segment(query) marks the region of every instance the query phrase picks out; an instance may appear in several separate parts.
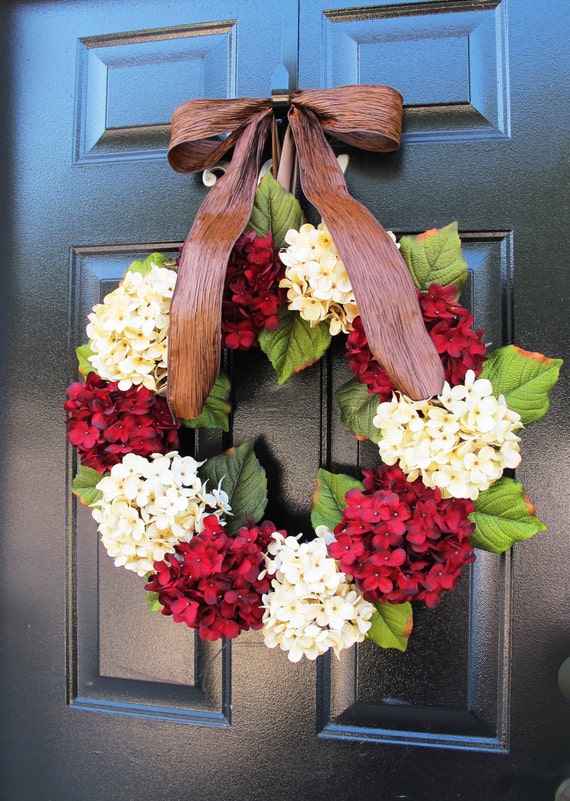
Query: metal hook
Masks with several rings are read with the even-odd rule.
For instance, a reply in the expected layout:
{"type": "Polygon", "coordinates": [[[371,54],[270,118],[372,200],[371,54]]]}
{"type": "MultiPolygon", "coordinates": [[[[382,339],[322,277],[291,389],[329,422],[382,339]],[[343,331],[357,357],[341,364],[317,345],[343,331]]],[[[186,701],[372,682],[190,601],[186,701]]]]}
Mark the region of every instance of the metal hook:
{"type": "Polygon", "coordinates": [[[273,112],[276,119],[284,119],[288,113],[290,105],[289,84],[289,74],[287,69],[283,63],[276,66],[272,74],[271,81],[271,97],[273,112]]]}

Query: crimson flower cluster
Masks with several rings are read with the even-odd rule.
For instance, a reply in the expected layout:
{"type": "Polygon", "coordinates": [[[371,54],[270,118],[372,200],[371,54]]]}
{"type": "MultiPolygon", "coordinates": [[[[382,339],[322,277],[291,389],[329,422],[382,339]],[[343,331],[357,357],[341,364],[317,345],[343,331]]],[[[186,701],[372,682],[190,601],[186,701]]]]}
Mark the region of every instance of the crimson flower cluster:
{"type": "Polygon", "coordinates": [[[173,418],[166,401],[147,388],[134,386],[126,391],[119,390],[117,382],[107,382],[91,371],[83,383],[74,381],[67,389],[68,398],[63,405],[68,414],[67,425],[67,440],[78,449],[81,463],[103,474],[120,461],[125,454],[132,453],[142,456],[148,456],[153,453],[166,453],[179,447],[178,431],[180,423],[173,418]]]}
{"type": "MultiPolygon", "coordinates": [[[[470,312],[455,301],[458,289],[452,285],[445,287],[433,283],[426,292],[418,292],[418,298],[425,325],[443,364],[446,381],[452,386],[462,383],[468,370],[472,370],[476,376],[481,373],[483,363],[486,359],[485,346],[482,340],[484,330],[472,330],[474,319],[470,312]]],[[[367,385],[370,394],[381,394],[381,402],[389,400],[395,388],[385,371],[371,354],[360,317],[353,320],[353,329],[347,339],[346,347],[349,366],[359,382],[367,385]]]]}
{"type": "Polygon", "coordinates": [[[175,554],[168,554],[163,562],[156,562],[146,589],[158,593],[162,614],[172,616],[175,622],[182,622],[191,628],[197,629],[200,637],[206,640],[215,640],[221,638],[235,638],[243,630],[262,628],[262,595],[270,590],[269,578],[258,579],[264,563],[263,558],[264,552],[276,527],[269,521],[263,521],[259,526],[241,527],[236,536],[229,536],[215,515],[204,518],[204,529],[187,543],[182,542],[177,545],[175,554]]]}
{"type": "Polygon", "coordinates": [[[341,571],[353,575],[365,599],[373,603],[388,601],[396,604],[408,601],[424,601],[429,608],[438,607],[442,591],[454,589],[464,564],[474,561],[475,557],[469,538],[475,526],[467,517],[475,508],[470,499],[441,498],[440,490],[426,487],[420,479],[409,483],[400,467],[383,465],[376,470],[364,470],[364,491],[354,489],[347,491],[342,521],[334,528],[335,540],[328,547],[329,554],[340,562],[341,571]]]}
{"type": "Polygon", "coordinates": [[[274,330],[278,325],[277,313],[286,301],[286,290],[279,288],[279,281],[284,276],[285,267],[279,258],[278,251],[274,246],[272,235],[268,232],[265,237],[259,237],[252,231],[240,236],[234,246],[229,259],[225,282],[222,309],[222,331],[225,346],[231,349],[247,349],[258,346],[257,337],[262,329],[274,330]]]}

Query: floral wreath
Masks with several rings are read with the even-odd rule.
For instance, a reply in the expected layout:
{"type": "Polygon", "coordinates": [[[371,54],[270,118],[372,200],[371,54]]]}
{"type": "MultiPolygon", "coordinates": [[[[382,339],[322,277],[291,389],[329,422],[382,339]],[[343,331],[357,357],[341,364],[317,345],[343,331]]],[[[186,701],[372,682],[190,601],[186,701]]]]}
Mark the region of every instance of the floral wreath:
{"type": "Polygon", "coordinates": [[[222,307],[222,341],[228,349],[261,348],[273,365],[279,384],[321,359],[335,336],[345,337],[347,363],[354,376],[336,392],[342,422],[356,437],[377,443],[382,464],[357,476],[319,470],[311,510],[312,535],[288,533],[263,517],[267,499],[267,478],[250,441],[201,463],[182,450],[180,430],[203,427],[229,431],[230,381],[221,372],[199,417],[189,420],[173,419],[166,401],[169,307],[177,277],[177,262],[158,252],[130,265],[118,287],[92,308],[86,331],[90,341],[76,350],[83,379],[67,389],[67,439],[77,450],[79,467],[71,489],[91,509],[104,546],[116,565],[143,576],[150,608],[196,630],[202,639],[234,638],[247,629],[261,630],[266,646],[282,648],[292,662],[342,650],[367,637],[380,646],[405,650],[412,630],[412,603],[438,607],[442,594],[455,589],[463,566],[474,561],[477,549],[499,553],[545,529],[520,483],[505,473],[520,464],[520,431],[546,413],[562,361],[507,345],[487,354],[483,331],[473,329],[474,316],[457,301],[468,276],[456,224],[401,238],[398,246],[413,278],[424,322],[445,370],[445,385],[439,397],[415,402],[397,390],[369,349],[347,273],[326,226],[305,224],[299,202],[268,173],[259,183],[249,226],[235,244],[228,263],[222,307]]]}

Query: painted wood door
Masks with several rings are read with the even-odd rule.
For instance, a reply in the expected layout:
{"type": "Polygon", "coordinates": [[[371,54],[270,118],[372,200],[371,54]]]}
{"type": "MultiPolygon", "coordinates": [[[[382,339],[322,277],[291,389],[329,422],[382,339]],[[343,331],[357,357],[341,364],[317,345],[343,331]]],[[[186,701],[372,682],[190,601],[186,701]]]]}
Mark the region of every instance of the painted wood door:
{"type": "MultiPolygon", "coordinates": [[[[9,801],[85,801],[314,799],[545,801],[570,773],[569,709],[557,686],[557,668],[570,653],[568,622],[568,379],[556,390],[549,415],[524,434],[523,480],[549,530],[502,559],[483,554],[438,611],[418,610],[408,653],[380,651],[369,643],[337,659],[291,665],[284,654],[264,648],[259,634],[247,633],[221,651],[161,616],[148,614],[139,579],[115,568],[98,544],[94,523],[68,496],[73,460],[66,446],[61,401],[75,373],[73,347],[84,339],[85,313],[113,286],[131,260],[154,250],[176,251],[206,191],[197,178],[173,174],[165,160],[170,115],[176,104],[189,97],[267,96],[274,67],[283,58],[299,86],[310,88],[372,81],[394,85],[405,97],[405,137],[400,153],[385,157],[350,151],[349,187],[386,227],[403,234],[458,221],[471,271],[466,298],[493,347],[514,340],[524,348],[562,357],[568,352],[567,238],[563,221],[568,119],[563,117],[568,9],[564,0],[434,0],[345,4],[240,0],[120,0],[31,2],[4,4],[1,57],[4,77],[2,363],[1,538],[2,786],[9,801]]],[[[260,354],[240,354],[231,361],[235,412],[230,436],[199,437],[197,449],[203,457],[253,436],[272,485],[268,516],[292,531],[307,530],[311,491],[319,465],[339,471],[373,463],[377,455],[342,429],[331,393],[347,378],[340,350],[279,388],[260,354]]]]}

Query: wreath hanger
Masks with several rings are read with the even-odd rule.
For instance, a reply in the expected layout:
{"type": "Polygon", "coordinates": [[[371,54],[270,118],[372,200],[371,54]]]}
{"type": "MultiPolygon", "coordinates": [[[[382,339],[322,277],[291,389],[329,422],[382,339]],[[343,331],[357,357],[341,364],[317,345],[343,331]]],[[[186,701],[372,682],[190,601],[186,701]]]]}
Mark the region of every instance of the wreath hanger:
{"type": "MultiPolygon", "coordinates": [[[[274,91],[272,98],[202,99],[186,101],[174,111],[168,158],[174,171],[194,173],[211,167],[233,146],[235,151],[227,172],[211,190],[198,211],[183,249],[170,315],[168,401],[173,415],[184,419],[198,417],[219,372],[221,347],[221,306],[225,273],[231,249],[247,224],[253,204],[260,161],[267,134],[288,103],[288,127],[283,150],[291,155],[293,139],[297,154],[301,187],[306,198],[316,207],[331,234],[348,273],[371,351],[400,391],[417,400],[440,394],[444,380],[442,364],[424,325],[412,279],[398,248],[372,214],[349,194],[343,174],[325,134],[356,147],[375,152],[390,152],[399,148],[402,118],[402,96],[392,87],[368,84],[319,90],[274,91]]],[[[281,158],[281,166],[291,180],[296,168],[281,158]]]]}
{"type": "Polygon", "coordinates": [[[296,179],[298,166],[294,141],[290,126],[286,125],[288,113],[290,109],[289,74],[284,64],[279,64],[275,69],[272,76],[272,83],[271,98],[273,115],[271,124],[272,146],[272,175],[286,191],[295,194],[296,188],[296,179]],[[279,137],[278,120],[286,124],[282,145],[279,137]]]}

